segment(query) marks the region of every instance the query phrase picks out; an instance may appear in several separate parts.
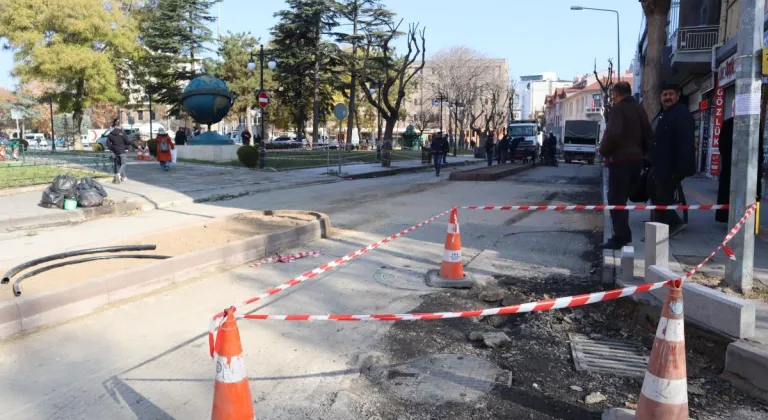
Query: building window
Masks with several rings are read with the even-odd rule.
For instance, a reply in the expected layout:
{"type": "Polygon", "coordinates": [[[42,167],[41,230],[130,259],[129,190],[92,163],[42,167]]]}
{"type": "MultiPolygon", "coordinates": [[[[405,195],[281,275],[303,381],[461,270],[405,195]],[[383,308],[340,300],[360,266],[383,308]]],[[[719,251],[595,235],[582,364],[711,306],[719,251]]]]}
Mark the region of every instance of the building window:
{"type": "Polygon", "coordinates": [[[590,105],[594,108],[599,108],[601,105],[601,95],[599,94],[593,94],[592,97],[592,105],[590,105]]]}
{"type": "Polygon", "coordinates": [[[144,111],[140,110],[138,111],[137,112],[137,118],[139,121],[143,121],[144,113],[144,111]]]}
{"type": "Polygon", "coordinates": [[[419,100],[420,99],[416,98],[413,100],[413,104],[415,105],[419,105],[419,100]]]}
{"type": "Polygon", "coordinates": [[[156,118],[156,116],[155,111],[151,111],[150,114],[150,120],[154,121],[156,118]]]}

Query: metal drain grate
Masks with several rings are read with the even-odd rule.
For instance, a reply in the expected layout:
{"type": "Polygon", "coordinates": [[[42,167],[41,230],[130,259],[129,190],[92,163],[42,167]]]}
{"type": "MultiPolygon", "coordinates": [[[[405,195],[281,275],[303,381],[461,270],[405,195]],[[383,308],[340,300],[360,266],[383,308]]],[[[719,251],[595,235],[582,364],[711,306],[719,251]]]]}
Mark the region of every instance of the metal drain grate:
{"type": "Polygon", "coordinates": [[[575,367],[577,370],[624,376],[644,376],[649,358],[646,349],[636,343],[619,340],[605,339],[593,340],[583,334],[569,334],[575,367]]]}

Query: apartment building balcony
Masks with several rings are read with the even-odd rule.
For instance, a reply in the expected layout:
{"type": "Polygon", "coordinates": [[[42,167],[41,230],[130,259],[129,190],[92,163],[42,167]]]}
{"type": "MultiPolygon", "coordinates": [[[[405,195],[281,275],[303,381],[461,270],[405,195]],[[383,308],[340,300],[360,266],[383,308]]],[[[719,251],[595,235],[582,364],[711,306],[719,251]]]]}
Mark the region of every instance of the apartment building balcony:
{"type": "Polygon", "coordinates": [[[674,31],[670,37],[671,57],[670,55],[671,64],[678,73],[691,74],[705,74],[711,72],[711,66],[712,48],[718,43],[719,30],[719,26],[709,25],[701,25],[703,26],[685,27],[679,27],[674,31]]]}
{"type": "Polygon", "coordinates": [[[592,106],[590,105],[586,107],[585,111],[586,115],[590,115],[601,114],[602,112],[602,107],[598,106],[592,106]]]}

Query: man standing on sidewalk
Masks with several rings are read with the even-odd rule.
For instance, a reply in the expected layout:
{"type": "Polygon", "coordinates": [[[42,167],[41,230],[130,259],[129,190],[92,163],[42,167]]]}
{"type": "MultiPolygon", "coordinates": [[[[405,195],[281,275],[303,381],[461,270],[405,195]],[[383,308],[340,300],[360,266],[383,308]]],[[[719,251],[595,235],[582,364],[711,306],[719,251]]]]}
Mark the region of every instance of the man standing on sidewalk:
{"type": "Polygon", "coordinates": [[[436,136],[433,140],[431,146],[431,150],[433,154],[434,158],[435,175],[439,177],[440,173],[441,164],[445,158],[444,154],[445,146],[447,143],[447,139],[442,136],[436,136]]]}
{"type": "Polygon", "coordinates": [[[112,151],[115,157],[116,168],[113,183],[118,184],[127,180],[126,171],[126,152],[130,145],[130,141],[119,125],[117,119],[113,123],[113,128],[107,137],[107,145],[110,151],[112,151]]]}
{"type": "MultiPolygon", "coordinates": [[[[653,205],[671,205],[678,204],[675,195],[685,177],[694,175],[696,171],[695,152],[695,122],[687,107],[679,102],[680,92],[676,86],[665,85],[662,90],[661,100],[663,109],[655,119],[654,140],[651,156],[651,169],[649,175],[649,196],[653,205]]],[[[684,229],[685,224],[674,210],[656,211],[654,221],[668,224],[670,237],[675,235],[684,229]]]]}
{"type": "MultiPolygon", "coordinates": [[[[639,182],[643,159],[652,135],[652,131],[647,114],[631,95],[631,85],[626,82],[619,82],[612,87],[613,106],[610,118],[600,148],[600,154],[605,158],[609,173],[608,188],[608,205],[626,205],[629,197],[633,192],[639,182]]],[[[610,210],[613,228],[613,236],[606,242],[599,246],[603,249],[618,250],[632,242],[631,230],[629,224],[629,216],[627,210],[610,210]]]]}

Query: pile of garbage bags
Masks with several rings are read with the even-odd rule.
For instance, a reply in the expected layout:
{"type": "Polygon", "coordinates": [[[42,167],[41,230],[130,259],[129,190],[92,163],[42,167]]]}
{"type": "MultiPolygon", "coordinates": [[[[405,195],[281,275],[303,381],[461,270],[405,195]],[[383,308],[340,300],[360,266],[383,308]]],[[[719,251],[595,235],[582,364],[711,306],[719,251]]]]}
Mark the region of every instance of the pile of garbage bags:
{"type": "Polygon", "coordinates": [[[97,207],[102,205],[107,194],[104,188],[90,177],[84,177],[79,180],[73,176],[67,175],[58,175],[53,182],[42,194],[41,205],[47,208],[51,208],[55,207],[63,209],[65,200],[69,199],[77,201],[79,207],[97,207]]]}

